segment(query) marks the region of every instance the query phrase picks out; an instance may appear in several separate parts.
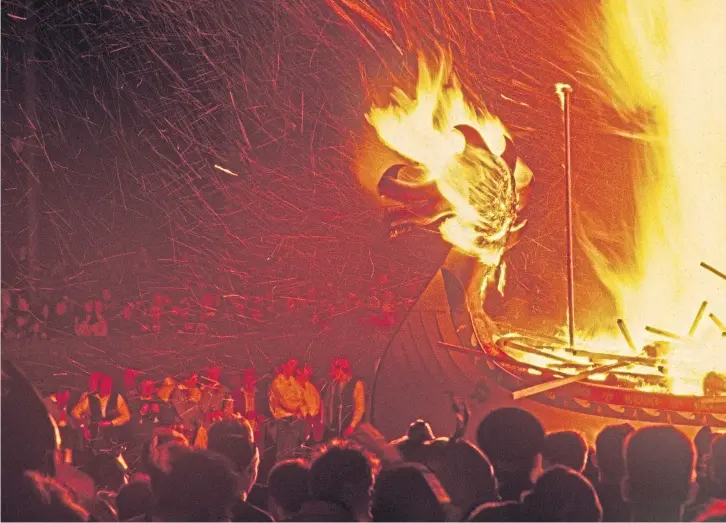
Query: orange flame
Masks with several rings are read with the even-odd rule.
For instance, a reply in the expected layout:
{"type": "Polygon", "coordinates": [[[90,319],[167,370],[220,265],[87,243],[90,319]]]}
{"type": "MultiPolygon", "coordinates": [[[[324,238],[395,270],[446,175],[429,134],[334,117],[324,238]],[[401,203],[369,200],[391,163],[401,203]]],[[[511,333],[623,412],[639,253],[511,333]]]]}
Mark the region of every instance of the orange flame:
{"type": "MultiPolygon", "coordinates": [[[[726,88],[726,3],[722,0],[607,0],[603,5],[605,25],[605,52],[602,68],[613,97],[613,103],[626,117],[645,110],[651,117],[644,131],[645,143],[635,185],[636,223],[633,229],[633,262],[626,266],[617,266],[587,241],[586,248],[597,273],[613,296],[619,313],[625,319],[639,347],[654,339],[643,329],[649,325],[682,335],[683,339],[673,342],[667,365],[670,392],[677,394],[702,394],[702,380],[709,371],[726,372],[726,345],[719,329],[707,318],[702,321],[693,336],[687,335],[702,302],[707,300],[710,311],[726,316],[726,282],[700,268],[700,262],[705,261],[717,267],[726,267],[726,108],[723,98],[726,88]]],[[[600,343],[613,341],[603,330],[593,341],[600,343]]]]}
{"type": "Polygon", "coordinates": [[[458,80],[452,72],[450,60],[444,58],[437,71],[431,71],[422,56],[419,60],[419,75],[414,98],[409,97],[403,90],[397,88],[391,93],[392,103],[386,107],[373,107],[366,116],[382,142],[388,147],[412,162],[420,173],[418,180],[422,183],[435,181],[438,190],[451,207],[453,214],[440,225],[439,229],[443,237],[461,251],[477,258],[487,266],[496,266],[500,263],[508,235],[516,218],[517,195],[513,176],[499,156],[505,149],[507,132],[500,120],[488,112],[485,107],[475,108],[467,102],[458,80]],[[465,136],[454,127],[464,125],[474,128],[481,136],[490,151],[467,144],[465,136]]]}

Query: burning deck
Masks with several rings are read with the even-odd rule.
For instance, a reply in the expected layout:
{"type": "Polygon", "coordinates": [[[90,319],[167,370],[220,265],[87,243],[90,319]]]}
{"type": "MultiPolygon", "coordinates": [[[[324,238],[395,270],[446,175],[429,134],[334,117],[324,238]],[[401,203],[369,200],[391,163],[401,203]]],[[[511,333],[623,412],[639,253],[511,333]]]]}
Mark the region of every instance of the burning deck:
{"type": "Polygon", "coordinates": [[[567,84],[557,84],[563,114],[567,258],[562,265],[568,281],[567,323],[563,339],[511,329],[500,332],[492,328],[482,308],[483,294],[492,283],[501,291],[504,276],[503,255],[523,224],[518,219],[532,175],[513,151],[513,143],[502,122],[483,107],[470,106],[446,62],[433,76],[422,61],[415,98],[395,89],[390,107],[371,109],[367,118],[384,144],[409,161],[417,175],[400,181],[401,164],[388,170],[377,185],[378,193],[401,204],[390,215],[392,237],[401,233],[401,225],[437,225],[439,233],[463,256],[470,256],[481,267],[480,276],[459,278],[471,322],[453,320],[457,333],[471,331],[456,342],[440,340],[443,348],[486,360],[485,371],[511,391],[513,398],[562,399],[562,407],[590,409],[600,415],[694,424],[726,425],[726,326],[726,274],[726,148],[722,147],[726,113],[720,94],[726,90],[726,41],[726,3],[716,0],[702,2],[645,0],[637,2],[605,1],[602,5],[602,23],[586,52],[602,84],[603,98],[631,128],[622,130],[622,135],[640,138],[633,141],[633,223],[623,228],[612,222],[606,231],[581,230],[577,238],[611,302],[591,305],[588,325],[576,324],[573,211],[570,142],[570,108],[573,89],[567,84]],[[616,317],[598,311],[615,309],[616,317]]]}

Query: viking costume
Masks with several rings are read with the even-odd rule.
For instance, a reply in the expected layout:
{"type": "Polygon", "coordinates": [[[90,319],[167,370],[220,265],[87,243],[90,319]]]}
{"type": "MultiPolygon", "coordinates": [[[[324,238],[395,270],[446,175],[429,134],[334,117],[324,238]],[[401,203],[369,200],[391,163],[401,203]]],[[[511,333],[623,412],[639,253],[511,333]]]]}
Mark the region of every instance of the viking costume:
{"type": "Polygon", "coordinates": [[[197,385],[198,375],[195,373],[177,387],[171,398],[171,402],[176,410],[176,414],[183,424],[183,432],[190,442],[195,442],[199,428],[201,426],[203,417],[201,407],[202,394],[201,390],[197,385]]]}
{"type": "Polygon", "coordinates": [[[347,359],[341,358],[334,361],[331,371],[333,379],[326,388],[324,406],[324,421],[328,434],[333,437],[348,437],[361,422],[365,420],[366,409],[365,402],[365,389],[363,380],[359,377],[353,375],[347,359]]]}
{"type": "Polygon", "coordinates": [[[294,450],[299,447],[304,438],[305,427],[300,417],[304,405],[303,390],[295,376],[297,360],[290,360],[284,363],[280,372],[274,379],[270,385],[268,398],[270,411],[274,420],[277,460],[289,458],[294,450]]]}
{"type": "Polygon", "coordinates": [[[98,392],[83,396],[72,412],[73,417],[79,420],[88,420],[88,434],[93,441],[93,447],[100,449],[108,446],[122,437],[120,429],[130,421],[131,415],[124,397],[118,392],[113,390],[112,381],[108,375],[101,379],[101,384],[98,392]]]}

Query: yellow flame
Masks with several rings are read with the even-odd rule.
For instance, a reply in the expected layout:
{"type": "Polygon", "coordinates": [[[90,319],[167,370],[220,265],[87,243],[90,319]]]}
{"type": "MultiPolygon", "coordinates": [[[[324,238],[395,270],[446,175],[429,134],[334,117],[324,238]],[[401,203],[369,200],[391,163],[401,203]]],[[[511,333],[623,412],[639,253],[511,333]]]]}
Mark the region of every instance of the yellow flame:
{"type": "MultiPolygon", "coordinates": [[[[702,301],[709,300],[709,310],[726,317],[726,282],[700,268],[701,260],[726,271],[726,78],[726,0],[606,0],[603,5],[606,56],[603,68],[615,105],[625,116],[647,113],[644,151],[638,165],[634,166],[636,218],[633,234],[633,261],[628,266],[616,266],[590,245],[588,253],[599,276],[614,297],[619,313],[626,321],[639,347],[649,341],[644,328],[649,325],[685,336],[685,340],[674,343],[667,367],[671,392],[677,394],[702,394],[702,379],[709,371],[726,372],[726,344],[715,325],[705,315],[693,339],[686,337],[702,301]]],[[[624,344],[604,333],[599,339],[624,344]]]]}
{"type": "Polygon", "coordinates": [[[446,240],[464,252],[478,258],[486,265],[496,266],[500,262],[508,233],[516,216],[516,193],[511,174],[498,156],[504,151],[507,132],[498,118],[492,115],[483,107],[478,110],[467,102],[458,80],[452,72],[450,61],[444,57],[437,71],[431,71],[422,56],[419,60],[419,75],[414,98],[397,88],[391,94],[392,104],[386,107],[373,107],[366,116],[381,140],[388,147],[416,164],[424,175],[422,181],[435,181],[439,191],[452,207],[454,215],[440,224],[440,231],[446,240]],[[468,125],[480,133],[491,152],[467,145],[464,136],[454,128],[459,125],[468,125]]]}

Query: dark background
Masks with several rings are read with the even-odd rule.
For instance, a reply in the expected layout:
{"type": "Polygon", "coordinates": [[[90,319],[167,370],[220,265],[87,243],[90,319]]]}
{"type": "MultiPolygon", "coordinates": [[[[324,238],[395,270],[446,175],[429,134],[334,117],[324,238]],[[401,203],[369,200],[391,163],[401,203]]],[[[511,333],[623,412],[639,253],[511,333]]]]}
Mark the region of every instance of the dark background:
{"type": "MultiPolygon", "coordinates": [[[[27,288],[22,250],[27,244],[28,176],[24,161],[39,178],[39,277],[33,288],[82,298],[109,287],[118,300],[151,300],[155,293],[198,300],[206,293],[242,300],[261,314],[228,314],[219,335],[238,336],[235,365],[274,365],[291,353],[324,364],[337,353],[346,353],[367,374],[394,331],[389,319],[398,322],[443,258],[445,247],[438,237],[420,231],[390,242],[381,224],[381,208],[355,180],[356,159],[372,144],[364,113],[395,85],[413,86],[417,52],[446,47],[470,97],[496,113],[513,134],[521,156],[536,175],[525,237],[506,257],[509,279],[504,298],[490,296],[488,308],[499,321],[553,334],[566,320],[561,110],[553,86],[560,81],[573,84],[574,193],[577,222],[600,240],[618,242],[617,230],[630,219],[631,183],[627,168],[629,144],[612,132],[623,124],[608,107],[590,57],[598,53],[598,1],[563,0],[430,0],[386,2],[245,0],[145,0],[63,1],[2,2],[2,287],[27,288]],[[240,175],[232,176],[214,168],[215,163],[240,175]]],[[[579,246],[576,251],[578,316],[585,325],[596,317],[612,317],[612,305],[579,246]]],[[[210,340],[186,340],[200,348],[158,364],[175,368],[224,361],[225,352],[205,352],[210,340]]],[[[136,360],[134,347],[121,340],[116,353],[102,353],[101,360],[122,367],[136,360]]],[[[27,365],[47,375],[47,353],[21,349],[27,365]]],[[[61,353],[57,357],[79,377],[95,364],[61,353]]]]}

